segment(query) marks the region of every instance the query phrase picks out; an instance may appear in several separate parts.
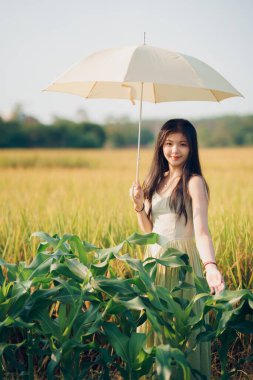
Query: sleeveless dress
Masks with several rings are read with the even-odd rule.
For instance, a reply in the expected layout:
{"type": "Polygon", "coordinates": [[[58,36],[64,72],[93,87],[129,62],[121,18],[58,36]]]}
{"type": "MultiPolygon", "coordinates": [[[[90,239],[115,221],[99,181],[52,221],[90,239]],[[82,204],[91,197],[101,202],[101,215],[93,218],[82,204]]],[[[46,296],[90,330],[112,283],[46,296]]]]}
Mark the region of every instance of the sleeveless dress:
{"type": "MultiPolygon", "coordinates": [[[[169,207],[169,200],[170,196],[164,197],[155,192],[152,198],[152,205],[151,218],[153,225],[152,232],[155,232],[165,237],[167,242],[162,246],[155,244],[147,246],[145,251],[144,258],[150,257],[158,257],[168,248],[175,248],[182,252],[187,253],[189,257],[189,263],[198,277],[203,277],[201,262],[195,241],[191,201],[186,206],[188,220],[186,226],[184,216],[177,220],[175,212],[169,207]]],[[[209,380],[211,377],[211,349],[210,342],[201,342],[197,347],[195,351],[188,356],[188,360],[193,368],[197,369],[209,380]]],[[[178,268],[170,268],[158,264],[156,279],[156,283],[171,290],[178,284],[178,268]]],[[[190,300],[195,294],[195,289],[184,289],[177,292],[176,296],[185,298],[190,300]]],[[[158,341],[156,333],[152,332],[146,343],[147,347],[162,344],[166,344],[166,339],[164,342],[158,341]]],[[[151,328],[149,321],[147,321],[136,330],[147,334],[151,328]]],[[[187,272],[185,281],[194,285],[193,277],[187,272]]],[[[197,301],[193,309],[197,314],[200,306],[200,305],[197,301]]],[[[208,315],[205,315],[205,321],[208,322],[208,315]]],[[[196,330],[196,336],[201,330],[196,330]]],[[[149,377],[142,377],[142,379],[149,379],[149,377]]],[[[191,379],[196,378],[192,376],[191,379]]]]}

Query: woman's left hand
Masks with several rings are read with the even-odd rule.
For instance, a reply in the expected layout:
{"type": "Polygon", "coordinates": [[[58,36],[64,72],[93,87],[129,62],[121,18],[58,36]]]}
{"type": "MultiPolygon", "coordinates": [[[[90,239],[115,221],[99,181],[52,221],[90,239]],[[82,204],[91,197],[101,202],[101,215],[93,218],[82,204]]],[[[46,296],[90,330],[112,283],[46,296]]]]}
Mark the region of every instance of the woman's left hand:
{"type": "Polygon", "coordinates": [[[211,293],[212,294],[217,294],[224,290],[225,288],[225,284],[224,279],[222,275],[219,271],[216,266],[210,265],[209,264],[206,268],[206,279],[208,283],[211,293]]]}

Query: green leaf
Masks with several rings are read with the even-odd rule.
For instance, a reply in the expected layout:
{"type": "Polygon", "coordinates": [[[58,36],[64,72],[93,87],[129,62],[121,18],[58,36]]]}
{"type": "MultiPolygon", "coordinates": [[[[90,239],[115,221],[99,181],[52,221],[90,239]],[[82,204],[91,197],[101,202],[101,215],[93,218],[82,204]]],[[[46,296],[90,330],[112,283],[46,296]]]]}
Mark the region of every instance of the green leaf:
{"type": "Polygon", "coordinates": [[[183,257],[184,260],[187,265],[189,261],[189,257],[188,254],[185,253],[178,250],[174,248],[168,248],[163,252],[162,253],[159,258],[162,259],[166,259],[173,256],[178,257],[183,257]]]}
{"type": "Polygon", "coordinates": [[[228,327],[235,329],[235,330],[244,334],[253,334],[253,323],[252,321],[244,320],[246,321],[238,322],[234,322],[232,321],[227,323],[228,327]]]}
{"type": "Polygon", "coordinates": [[[217,336],[223,333],[226,328],[226,327],[228,323],[232,318],[234,315],[238,315],[239,314],[241,309],[242,309],[244,303],[242,303],[238,306],[239,307],[231,310],[225,311],[224,311],[219,321],[218,328],[217,326],[216,336],[217,336]]]}
{"type": "Polygon", "coordinates": [[[29,266],[25,267],[21,273],[23,279],[26,280],[31,280],[35,277],[37,277],[44,276],[50,272],[50,267],[54,257],[48,255],[44,253],[39,253],[32,262],[29,266]]]}
{"type": "Polygon", "coordinates": [[[61,359],[62,355],[62,347],[60,347],[60,348],[52,352],[51,356],[51,360],[48,365],[47,368],[47,376],[48,380],[53,380],[55,379],[54,372],[55,369],[58,365],[61,359]]]}
{"type": "Polygon", "coordinates": [[[42,231],[39,231],[37,232],[32,233],[32,237],[34,236],[39,238],[44,241],[45,241],[50,244],[53,248],[56,248],[59,241],[60,240],[52,237],[48,234],[42,231]]]}
{"type": "Polygon", "coordinates": [[[166,259],[158,259],[157,257],[156,261],[162,265],[169,267],[175,268],[178,267],[183,267],[187,268],[190,273],[191,269],[191,267],[187,266],[186,265],[184,261],[178,257],[175,257],[173,256],[166,259]]]}
{"type": "Polygon", "coordinates": [[[33,313],[33,319],[38,321],[40,324],[44,335],[45,334],[46,335],[51,334],[57,339],[60,341],[62,335],[58,325],[50,318],[47,310],[43,309],[41,310],[35,310],[37,311],[33,313]]]}
{"type": "Polygon", "coordinates": [[[21,341],[23,342],[13,344],[7,343],[2,343],[1,341],[0,346],[0,356],[2,356],[4,352],[4,351],[9,350],[16,350],[26,343],[26,340],[21,341]]]}
{"type": "Polygon", "coordinates": [[[92,258],[91,253],[89,256],[88,252],[93,251],[98,248],[96,246],[86,243],[82,242],[80,238],[78,236],[74,235],[69,239],[69,240],[73,252],[78,254],[79,259],[81,263],[87,266],[89,266],[89,264],[92,258]]]}
{"type": "Polygon", "coordinates": [[[0,259],[0,265],[3,266],[8,269],[8,273],[7,276],[9,281],[15,281],[18,276],[19,270],[18,265],[16,264],[12,264],[8,263],[4,260],[1,257],[0,259]]]}
{"type": "Polygon", "coordinates": [[[213,295],[213,299],[216,301],[228,301],[229,304],[233,305],[240,301],[242,298],[246,299],[250,299],[252,296],[252,292],[251,294],[250,290],[245,289],[242,289],[234,291],[230,290],[224,290],[222,293],[213,295]]]}
{"type": "Polygon", "coordinates": [[[145,269],[149,274],[149,275],[151,278],[153,282],[155,282],[157,271],[157,264],[156,260],[154,260],[150,262],[145,262],[147,263],[143,264],[145,269]]]}
{"type": "Polygon", "coordinates": [[[131,310],[131,309],[136,310],[142,310],[146,307],[139,296],[129,299],[126,299],[117,297],[113,297],[115,298],[113,299],[121,305],[125,306],[126,309],[131,310]]]}
{"type": "Polygon", "coordinates": [[[191,376],[191,372],[190,367],[187,361],[183,352],[176,348],[173,348],[168,345],[159,345],[156,349],[156,361],[158,380],[165,380],[170,379],[173,368],[172,361],[175,360],[177,364],[181,367],[183,376],[182,379],[186,380],[190,380],[191,376]]]}
{"type": "Polygon", "coordinates": [[[89,331],[90,327],[98,326],[99,327],[100,326],[101,318],[101,314],[99,313],[100,305],[99,303],[91,303],[88,309],[83,312],[84,313],[79,313],[77,317],[73,326],[73,338],[77,340],[81,338],[81,336],[87,334],[88,330],[89,331]],[[96,318],[99,317],[98,319],[96,318]]]}
{"type": "Polygon", "coordinates": [[[107,337],[108,340],[112,346],[115,350],[116,354],[129,364],[130,364],[130,359],[129,355],[128,346],[129,338],[120,332],[120,331],[116,325],[112,323],[106,322],[103,323],[103,328],[107,337]]]}
{"type": "Polygon", "coordinates": [[[77,260],[78,259],[67,259],[66,257],[65,262],[70,271],[78,277],[87,283],[88,282],[91,275],[91,274],[88,268],[77,260]]]}
{"type": "Polygon", "coordinates": [[[135,233],[126,239],[126,243],[127,242],[131,245],[136,245],[134,244],[141,245],[158,244],[162,246],[165,246],[169,241],[169,239],[162,235],[153,232],[151,233],[143,234],[135,233]]]}
{"type": "Polygon", "coordinates": [[[65,259],[65,263],[56,262],[52,263],[51,267],[51,271],[66,276],[66,277],[71,278],[80,282],[84,282],[86,284],[89,280],[91,274],[87,267],[80,263],[75,259],[65,259]]]}
{"type": "Polygon", "coordinates": [[[117,246],[104,249],[100,249],[96,252],[98,256],[99,260],[102,260],[108,257],[109,256],[114,255],[114,256],[118,254],[124,245],[124,242],[123,242],[118,245],[117,246]]]}
{"type": "Polygon", "coordinates": [[[95,279],[92,279],[91,283],[94,288],[100,290],[101,290],[110,295],[113,296],[116,294],[119,294],[119,296],[128,295],[129,297],[132,293],[132,295],[136,296],[134,291],[132,287],[131,286],[132,280],[130,279],[123,279],[115,278],[117,279],[112,278],[100,277],[100,276],[95,279]]]}
{"type": "MultiPolygon", "coordinates": [[[[134,368],[138,368],[140,363],[140,357],[142,352],[143,354],[143,348],[146,341],[146,335],[142,333],[139,333],[133,332],[129,340],[128,345],[128,356],[130,360],[130,366],[134,368]]],[[[143,360],[145,357],[144,355],[143,360]]]]}
{"type": "Polygon", "coordinates": [[[0,327],[12,327],[16,326],[17,327],[30,328],[34,326],[34,323],[30,322],[28,323],[22,320],[20,317],[14,318],[12,316],[8,316],[5,320],[0,323],[0,327]]]}
{"type": "Polygon", "coordinates": [[[5,276],[3,274],[1,266],[0,267],[0,285],[2,286],[5,280],[5,276]]]}

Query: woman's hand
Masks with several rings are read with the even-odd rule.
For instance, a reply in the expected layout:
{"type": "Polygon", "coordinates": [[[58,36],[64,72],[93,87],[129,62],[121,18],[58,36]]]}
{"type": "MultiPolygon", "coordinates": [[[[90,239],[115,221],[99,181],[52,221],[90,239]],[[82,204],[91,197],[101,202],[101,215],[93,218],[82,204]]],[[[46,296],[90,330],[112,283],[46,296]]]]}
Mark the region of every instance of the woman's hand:
{"type": "Polygon", "coordinates": [[[208,283],[211,293],[212,294],[217,294],[224,290],[225,288],[225,284],[224,279],[222,275],[219,271],[215,265],[214,265],[211,264],[206,266],[206,279],[208,283]]]}
{"type": "Polygon", "coordinates": [[[133,200],[135,208],[140,209],[142,208],[144,201],[144,193],[139,183],[140,182],[133,182],[133,184],[130,190],[131,192],[131,196],[133,200]]]}

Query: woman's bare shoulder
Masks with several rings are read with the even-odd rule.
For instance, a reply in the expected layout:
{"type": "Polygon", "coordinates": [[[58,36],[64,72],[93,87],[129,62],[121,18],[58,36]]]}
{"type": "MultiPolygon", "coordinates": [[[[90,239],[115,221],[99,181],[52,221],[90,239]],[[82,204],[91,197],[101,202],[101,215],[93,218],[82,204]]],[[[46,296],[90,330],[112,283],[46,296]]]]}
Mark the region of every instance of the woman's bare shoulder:
{"type": "Polygon", "coordinates": [[[190,178],[188,183],[190,184],[191,183],[204,183],[204,179],[201,175],[197,174],[192,174],[190,178]]]}
{"type": "Polygon", "coordinates": [[[192,197],[197,193],[203,193],[203,191],[206,195],[206,187],[204,178],[201,175],[197,174],[193,174],[189,180],[188,185],[188,190],[191,197],[192,197]]]}

